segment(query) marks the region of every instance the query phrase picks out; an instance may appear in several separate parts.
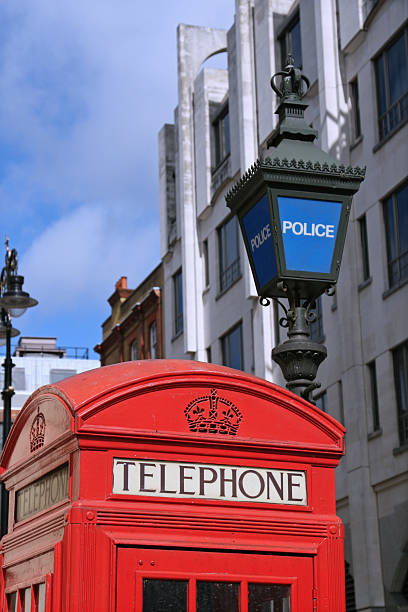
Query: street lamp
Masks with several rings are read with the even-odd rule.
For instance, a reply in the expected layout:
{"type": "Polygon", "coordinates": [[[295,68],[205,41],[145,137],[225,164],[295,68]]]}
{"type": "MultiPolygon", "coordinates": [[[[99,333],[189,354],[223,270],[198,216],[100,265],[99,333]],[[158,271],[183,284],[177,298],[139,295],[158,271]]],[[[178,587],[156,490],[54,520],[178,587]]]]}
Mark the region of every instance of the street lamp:
{"type": "MultiPolygon", "coordinates": [[[[2,444],[3,449],[11,428],[11,399],[14,394],[14,389],[12,385],[12,369],[14,365],[11,358],[11,338],[20,334],[19,330],[12,327],[10,318],[20,316],[30,307],[37,305],[38,301],[30,297],[28,293],[22,290],[24,277],[17,274],[18,268],[18,257],[16,249],[10,249],[6,237],[6,250],[5,263],[0,276],[0,345],[6,344],[6,356],[3,364],[4,372],[4,381],[2,393],[3,403],[3,421],[2,444]]],[[[7,532],[8,518],[8,493],[3,484],[1,492],[1,537],[7,532]]]]}
{"type": "Polygon", "coordinates": [[[287,298],[290,306],[281,322],[288,330],[288,340],[273,350],[272,357],[280,366],[290,390],[311,402],[311,392],[320,385],[314,382],[319,365],[326,358],[327,350],[323,345],[311,341],[309,327],[315,316],[311,310],[317,298],[325,292],[333,292],[338,278],[352,200],[365,176],[365,168],[343,166],[314,144],[317,132],[305,123],[304,112],[308,105],[303,101],[302,80],[309,88],[309,81],[294,65],[294,56],[289,55],[284,69],[271,77],[271,86],[281,100],[278,107],[279,125],[271,143],[275,148],[270,155],[255,162],[226,196],[227,206],[237,215],[261,304],[269,305],[269,298],[287,298]],[[275,82],[280,77],[280,88],[275,82]]]}

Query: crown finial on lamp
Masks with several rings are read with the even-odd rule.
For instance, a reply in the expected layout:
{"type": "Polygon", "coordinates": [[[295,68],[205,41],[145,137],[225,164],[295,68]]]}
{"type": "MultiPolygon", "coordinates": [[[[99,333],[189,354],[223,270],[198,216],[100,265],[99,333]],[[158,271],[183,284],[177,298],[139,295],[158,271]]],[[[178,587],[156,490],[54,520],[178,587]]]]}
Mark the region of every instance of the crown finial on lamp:
{"type": "Polygon", "coordinates": [[[289,101],[300,101],[310,87],[310,81],[306,76],[302,74],[300,69],[295,67],[295,60],[293,55],[289,53],[286,60],[286,64],[284,69],[274,74],[271,79],[271,86],[273,90],[282,100],[282,102],[289,101]],[[281,85],[279,89],[275,84],[275,80],[279,75],[281,78],[281,85]],[[302,81],[306,82],[307,88],[306,92],[303,92],[303,88],[302,81]]]}

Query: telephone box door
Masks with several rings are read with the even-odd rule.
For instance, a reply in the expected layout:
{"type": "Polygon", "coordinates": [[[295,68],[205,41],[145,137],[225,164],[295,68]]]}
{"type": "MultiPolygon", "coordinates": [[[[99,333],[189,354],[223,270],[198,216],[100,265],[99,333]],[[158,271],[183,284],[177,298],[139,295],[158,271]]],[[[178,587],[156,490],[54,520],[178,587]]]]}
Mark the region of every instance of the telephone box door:
{"type": "Polygon", "coordinates": [[[117,612],[226,612],[313,612],[313,557],[264,553],[208,551],[196,550],[122,547],[118,549],[117,564],[117,612]]]}

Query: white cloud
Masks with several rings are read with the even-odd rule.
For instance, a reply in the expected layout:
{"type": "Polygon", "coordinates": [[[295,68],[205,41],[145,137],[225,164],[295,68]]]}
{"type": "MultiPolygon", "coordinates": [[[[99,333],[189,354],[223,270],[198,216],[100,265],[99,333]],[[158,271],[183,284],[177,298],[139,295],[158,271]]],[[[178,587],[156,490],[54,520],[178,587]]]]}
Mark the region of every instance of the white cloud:
{"type": "Polygon", "coordinates": [[[81,207],[71,212],[46,229],[25,254],[20,266],[21,271],[29,281],[28,288],[41,303],[42,318],[59,311],[61,315],[68,313],[78,304],[88,309],[104,302],[113,289],[114,283],[121,275],[128,275],[130,281],[136,282],[146,274],[152,261],[158,262],[158,249],[155,239],[156,229],[151,226],[144,227],[143,232],[135,232],[136,220],[128,211],[129,206],[119,206],[115,209],[106,210],[105,206],[91,205],[81,207]]]}
{"type": "MultiPolygon", "coordinates": [[[[176,26],[180,22],[219,27],[232,25],[235,0],[207,0],[203,2],[157,0],[151,4],[135,0],[35,0],[5,0],[0,5],[2,28],[0,47],[0,210],[4,228],[21,257],[21,272],[26,278],[25,286],[40,302],[40,307],[24,318],[31,326],[53,313],[53,325],[67,328],[68,314],[82,308],[101,313],[100,304],[107,313],[106,300],[120,275],[127,275],[131,286],[136,287],[159,261],[157,134],[163,123],[172,121],[177,92],[176,26]],[[59,310],[61,314],[61,324],[56,319],[59,310]]],[[[58,329],[49,329],[49,335],[59,334],[58,329]]],[[[95,320],[98,334],[101,320],[95,320]]]]}

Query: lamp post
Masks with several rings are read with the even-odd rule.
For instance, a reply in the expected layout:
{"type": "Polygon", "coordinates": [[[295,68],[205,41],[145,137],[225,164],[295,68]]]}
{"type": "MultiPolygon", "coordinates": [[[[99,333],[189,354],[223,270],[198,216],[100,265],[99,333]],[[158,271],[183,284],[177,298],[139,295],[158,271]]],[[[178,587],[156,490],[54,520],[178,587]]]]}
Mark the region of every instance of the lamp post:
{"type": "MultiPolygon", "coordinates": [[[[12,384],[12,369],[14,365],[11,358],[11,338],[19,335],[20,331],[12,327],[11,318],[21,316],[30,307],[37,305],[38,301],[30,297],[28,293],[22,290],[24,277],[17,274],[18,268],[18,257],[16,249],[10,249],[6,237],[6,250],[5,263],[0,276],[0,308],[1,312],[0,329],[0,345],[6,344],[6,356],[3,364],[4,372],[4,381],[2,393],[3,403],[3,421],[2,444],[3,449],[11,428],[11,401],[14,391],[12,384]]],[[[2,484],[1,495],[1,537],[7,532],[8,520],[8,492],[2,484]]]]}
{"type": "Polygon", "coordinates": [[[279,124],[271,143],[276,148],[265,157],[257,160],[226,196],[227,206],[237,215],[261,304],[267,306],[270,299],[288,298],[288,308],[282,305],[287,315],[279,322],[288,329],[288,340],[273,349],[272,357],[281,367],[288,389],[311,402],[311,392],[320,385],[314,382],[319,365],[327,357],[326,347],[311,340],[309,326],[314,319],[313,306],[316,299],[325,292],[333,292],[338,278],[352,200],[365,176],[365,168],[344,166],[313,144],[318,132],[307,125],[303,115],[307,105],[303,100],[303,81],[309,88],[309,81],[294,65],[294,57],[289,55],[284,69],[272,76],[271,86],[280,99],[278,108],[279,124]],[[280,87],[276,84],[280,76],[280,87]]]}

